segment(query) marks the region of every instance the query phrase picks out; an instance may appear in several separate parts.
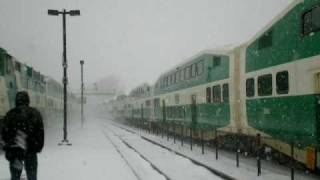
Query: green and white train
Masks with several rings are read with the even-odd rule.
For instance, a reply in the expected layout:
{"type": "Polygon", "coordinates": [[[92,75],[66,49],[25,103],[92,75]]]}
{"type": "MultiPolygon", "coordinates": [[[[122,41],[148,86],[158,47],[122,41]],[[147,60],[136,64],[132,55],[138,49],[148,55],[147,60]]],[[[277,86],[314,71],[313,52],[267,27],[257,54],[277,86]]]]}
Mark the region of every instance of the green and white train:
{"type": "MultiPolygon", "coordinates": [[[[58,118],[62,113],[63,108],[62,91],[62,85],[55,80],[49,77],[43,75],[39,72],[36,71],[31,67],[27,65],[23,64],[9,54],[4,49],[0,48],[0,125],[1,127],[1,122],[7,111],[15,106],[15,96],[18,91],[27,91],[30,97],[30,105],[38,109],[45,118],[45,125],[49,117],[53,117],[58,118]]],[[[71,92],[68,95],[69,100],[68,105],[70,113],[75,111],[78,107],[77,99],[71,92]]]]}
{"type": "MultiPolygon", "coordinates": [[[[258,133],[262,136],[261,140],[263,144],[284,155],[290,156],[291,151],[290,145],[294,144],[294,158],[311,170],[320,169],[320,0],[295,0],[269,24],[253,38],[244,44],[219,50],[208,50],[202,52],[183,63],[162,74],[153,86],[143,85],[134,90],[140,89],[140,95],[131,95],[114,101],[110,104],[117,110],[113,112],[115,116],[132,120],[143,120],[151,124],[174,123],[197,129],[217,129],[225,134],[225,141],[229,141],[228,136],[246,141],[253,141],[258,133]]],[[[215,139],[214,133],[206,135],[215,139]]]]}

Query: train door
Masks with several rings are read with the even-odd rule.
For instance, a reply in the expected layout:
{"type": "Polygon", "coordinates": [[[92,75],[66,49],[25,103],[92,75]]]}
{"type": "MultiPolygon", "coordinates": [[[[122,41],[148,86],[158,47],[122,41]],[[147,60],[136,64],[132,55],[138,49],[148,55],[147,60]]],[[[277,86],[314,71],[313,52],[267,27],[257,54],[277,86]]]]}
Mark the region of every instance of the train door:
{"type": "Polygon", "coordinates": [[[191,95],[191,116],[192,124],[196,124],[197,120],[197,115],[196,100],[196,95],[191,95]]]}

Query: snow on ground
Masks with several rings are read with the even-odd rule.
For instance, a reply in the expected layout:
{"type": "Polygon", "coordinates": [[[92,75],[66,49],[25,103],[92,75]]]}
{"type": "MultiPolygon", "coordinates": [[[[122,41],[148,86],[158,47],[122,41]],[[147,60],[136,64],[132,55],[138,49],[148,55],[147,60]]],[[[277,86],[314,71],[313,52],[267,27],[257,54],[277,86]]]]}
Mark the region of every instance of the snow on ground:
{"type": "MultiPolygon", "coordinates": [[[[155,145],[143,139],[138,135],[130,133],[113,125],[109,121],[103,120],[103,121],[91,119],[86,121],[84,128],[80,128],[80,123],[70,123],[69,132],[68,136],[73,146],[58,146],[57,144],[61,141],[62,135],[62,127],[52,126],[46,130],[46,136],[45,147],[38,157],[39,161],[39,169],[38,174],[39,180],[68,180],[73,179],[77,180],[100,179],[129,180],[163,180],[169,177],[171,179],[191,180],[196,179],[221,179],[203,167],[195,165],[189,160],[172,152],[155,145]]],[[[125,128],[129,128],[148,138],[166,146],[173,150],[183,154],[208,166],[223,172],[237,179],[249,180],[258,179],[275,180],[290,179],[289,174],[289,169],[282,166],[275,165],[266,161],[262,162],[262,176],[257,177],[256,173],[255,160],[248,158],[240,158],[240,167],[236,169],[235,162],[235,157],[232,153],[220,150],[219,153],[219,160],[215,160],[215,154],[212,149],[207,149],[204,155],[201,154],[201,147],[194,146],[191,152],[190,147],[187,143],[182,148],[178,139],[175,145],[172,140],[168,141],[160,136],[156,136],[140,130],[125,126],[125,128]]],[[[0,154],[0,180],[9,180],[10,176],[8,167],[8,163],[5,159],[3,154],[0,154]]],[[[295,177],[297,179],[303,179],[310,180],[319,178],[317,177],[312,177],[298,171],[295,177]]]]}
{"type": "Polygon", "coordinates": [[[148,162],[144,160],[135,152],[131,149],[125,146],[125,144],[117,137],[113,134],[109,132],[104,129],[104,132],[106,136],[114,145],[118,150],[120,155],[121,155],[128,165],[133,170],[137,177],[137,179],[146,180],[165,180],[165,177],[154,170],[148,162]]]}
{"type": "MultiPolygon", "coordinates": [[[[78,126],[69,127],[69,139],[73,146],[58,146],[57,143],[61,142],[62,134],[62,128],[51,128],[46,130],[46,136],[45,147],[42,152],[38,156],[39,163],[38,176],[38,180],[98,180],[102,179],[125,180],[136,180],[137,178],[124,159],[119,154],[113,145],[105,136],[101,129],[100,122],[92,122],[85,125],[83,129],[78,126]]],[[[8,167],[8,163],[5,159],[3,155],[0,155],[0,180],[9,180],[10,176],[8,167]]],[[[144,161],[140,158],[140,162],[135,163],[143,170],[152,172],[145,172],[149,177],[152,175],[153,169],[144,164],[144,161]]],[[[130,160],[139,161],[133,154],[130,160]]],[[[154,175],[155,179],[162,179],[157,177],[155,172],[154,175]]]]}
{"type": "MultiPolygon", "coordinates": [[[[39,165],[38,170],[38,180],[92,180],[104,179],[121,180],[159,180],[172,179],[191,180],[195,179],[204,180],[208,179],[213,180],[219,180],[221,179],[202,167],[195,165],[190,161],[167,150],[163,149],[140,138],[139,136],[124,134],[109,124],[108,127],[104,126],[105,123],[98,120],[89,119],[82,129],[79,123],[70,123],[68,138],[73,146],[58,146],[57,144],[61,141],[62,135],[62,127],[52,126],[45,131],[46,137],[44,150],[38,156],[39,165]],[[123,142],[123,138],[133,147],[139,150],[138,153],[123,142]],[[114,129],[116,133],[113,133],[114,129]]],[[[9,180],[10,178],[8,163],[2,154],[0,157],[0,180],[9,180]]]]}
{"type": "Polygon", "coordinates": [[[167,174],[170,179],[181,180],[221,180],[221,179],[208,170],[193,163],[189,160],[178,155],[172,152],[162,148],[144,140],[139,136],[129,133],[109,124],[105,131],[112,131],[123,139],[127,143],[129,144],[149,160],[157,167],[166,174],[167,174]]]}
{"type": "MultiPolygon", "coordinates": [[[[139,129],[122,125],[125,128],[130,129],[142,136],[159,143],[175,151],[187,156],[213,168],[218,170],[237,179],[250,180],[287,180],[291,179],[290,174],[290,169],[281,165],[277,165],[271,162],[267,161],[262,161],[262,175],[258,177],[257,175],[256,160],[253,158],[244,158],[240,156],[240,167],[238,168],[236,167],[235,154],[227,151],[219,150],[219,158],[217,161],[215,158],[215,154],[214,149],[205,148],[205,154],[201,154],[201,147],[194,144],[192,152],[190,149],[190,145],[185,142],[184,146],[182,147],[179,138],[176,139],[176,144],[174,144],[171,136],[169,141],[167,141],[167,137],[161,138],[161,135],[157,136],[153,134],[150,134],[146,131],[139,129]]],[[[296,171],[295,178],[297,180],[315,180],[320,178],[314,175],[306,174],[300,171],[296,171]]],[[[124,133],[125,131],[119,128],[116,130],[124,133]]],[[[113,127],[116,129],[116,126],[113,127]]]]}

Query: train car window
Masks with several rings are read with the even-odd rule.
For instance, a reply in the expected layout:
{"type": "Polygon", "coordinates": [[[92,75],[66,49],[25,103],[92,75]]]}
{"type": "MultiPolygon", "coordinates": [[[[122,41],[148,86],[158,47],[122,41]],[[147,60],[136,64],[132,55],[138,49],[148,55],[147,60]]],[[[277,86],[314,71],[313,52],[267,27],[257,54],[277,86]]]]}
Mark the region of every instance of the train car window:
{"type": "Polygon", "coordinates": [[[6,73],[11,74],[13,71],[13,67],[14,69],[12,62],[12,60],[11,60],[9,55],[6,55],[9,57],[5,59],[7,60],[6,67],[6,71],[7,69],[6,73]]]}
{"type": "Polygon", "coordinates": [[[173,74],[171,74],[171,83],[173,86],[175,79],[174,81],[175,75],[173,74]]]}
{"type": "Polygon", "coordinates": [[[33,70],[32,74],[34,75],[32,76],[35,81],[36,77],[37,76],[35,71],[33,70]]]}
{"type": "Polygon", "coordinates": [[[180,103],[180,98],[179,94],[176,94],[175,97],[175,103],[178,104],[180,103]]]}
{"type": "Polygon", "coordinates": [[[213,67],[219,66],[221,63],[221,57],[215,56],[213,58],[213,67]]]}
{"type": "Polygon", "coordinates": [[[175,73],[175,83],[178,83],[179,81],[179,76],[180,78],[179,73],[179,71],[178,71],[176,72],[175,73]]]}
{"type": "Polygon", "coordinates": [[[197,75],[199,76],[203,74],[204,70],[204,63],[202,59],[201,61],[197,63],[197,75]]]}
{"type": "Polygon", "coordinates": [[[27,67],[27,75],[30,77],[32,77],[32,74],[33,72],[31,67],[27,67]]]}
{"type": "Polygon", "coordinates": [[[222,88],[223,90],[222,94],[223,98],[223,102],[228,102],[229,100],[229,85],[227,84],[223,84],[222,88]]]}
{"type": "Polygon", "coordinates": [[[183,77],[184,75],[184,80],[187,80],[187,68],[184,68],[184,74],[183,77]]]}
{"type": "Polygon", "coordinates": [[[16,71],[21,72],[21,64],[19,62],[15,62],[15,67],[16,71]]]}
{"type": "Polygon", "coordinates": [[[164,78],[166,77],[162,78],[162,86],[163,88],[166,87],[166,78],[164,78]]]}
{"type": "Polygon", "coordinates": [[[313,30],[315,31],[319,31],[320,29],[320,6],[317,6],[317,7],[313,9],[312,14],[312,20],[313,30]]]}
{"type": "Polygon", "coordinates": [[[320,30],[320,6],[318,6],[306,12],[302,15],[302,32],[303,36],[307,36],[312,33],[320,30]]]}
{"type": "Polygon", "coordinates": [[[247,97],[253,97],[255,94],[254,83],[254,79],[252,78],[250,78],[246,80],[246,93],[247,97]]]}
{"type": "Polygon", "coordinates": [[[191,67],[191,76],[192,78],[196,76],[196,64],[192,64],[191,67]]]}
{"type": "Polygon", "coordinates": [[[302,30],[303,36],[305,36],[309,35],[312,31],[312,11],[307,11],[309,12],[304,13],[303,17],[303,21],[302,26],[303,24],[302,30]]]}
{"type": "Polygon", "coordinates": [[[191,76],[191,66],[190,66],[186,68],[186,78],[184,79],[189,80],[191,76]]]}
{"type": "Polygon", "coordinates": [[[207,103],[211,103],[211,87],[207,87],[206,90],[206,101],[207,103]]]}
{"type": "Polygon", "coordinates": [[[183,81],[183,79],[184,75],[183,70],[179,70],[179,74],[180,78],[179,76],[179,81],[183,81]]]}
{"type": "Polygon", "coordinates": [[[220,103],[221,101],[221,86],[219,85],[214,86],[212,87],[213,101],[215,103],[220,103]]]}
{"type": "Polygon", "coordinates": [[[288,71],[281,71],[283,72],[278,72],[276,75],[276,89],[278,94],[288,94],[289,90],[289,76],[288,71]]]}
{"type": "Polygon", "coordinates": [[[4,68],[5,66],[4,59],[1,53],[0,54],[0,75],[3,75],[4,73],[4,68]]]}
{"type": "Polygon", "coordinates": [[[175,73],[171,74],[171,84],[173,85],[175,82],[175,74],[173,74],[175,73]]]}
{"type": "Polygon", "coordinates": [[[259,76],[258,79],[258,95],[261,96],[265,96],[272,95],[272,75],[270,74],[266,74],[268,75],[259,76]]]}
{"type": "Polygon", "coordinates": [[[165,78],[165,87],[169,86],[168,85],[168,78],[169,80],[168,76],[166,77],[165,78]]]}
{"type": "Polygon", "coordinates": [[[160,84],[162,88],[165,87],[165,78],[162,78],[161,80],[161,84],[160,84]]]}
{"type": "Polygon", "coordinates": [[[258,48],[259,50],[269,47],[271,47],[273,43],[273,30],[271,30],[269,31],[262,36],[258,41],[258,48]]]}

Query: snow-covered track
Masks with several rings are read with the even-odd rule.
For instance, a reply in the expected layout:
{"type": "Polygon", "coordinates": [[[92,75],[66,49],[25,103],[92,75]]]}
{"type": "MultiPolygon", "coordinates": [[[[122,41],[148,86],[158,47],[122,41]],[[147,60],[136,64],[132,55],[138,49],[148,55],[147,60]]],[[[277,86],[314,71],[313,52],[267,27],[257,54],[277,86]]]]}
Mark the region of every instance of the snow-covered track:
{"type": "MultiPolygon", "coordinates": [[[[112,123],[113,126],[123,130],[130,133],[134,134],[141,137],[144,140],[157,146],[172,152],[176,154],[177,155],[189,160],[194,164],[197,166],[203,167],[204,168],[216,175],[223,179],[228,180],[236,180],[236,178],[230,176],[224,173],[209,166],[205,164],[204,164],[197,160],[187,156],[175,150],[161,144],[149,138],[144,136],[133,130],[125,127],[122,125],[116,123],[112,123]]],[[[138,152],[136,149],[135,151],[138,153],[138,152]]],[[[129,143],[128,145],[130,146],[129,143]]]]}
{"type": "Polygon", "coordinates": [[[131,149],[135,152],[143,159],[149,163],[154,170],[155,170],[160,174],[164,176],[167,180],[171,180],[172,179],[167,176],[169,175],[167,175],[163,172],[149,160],[142,154],[136,149],[129,144],[129,143],[124,140],[119,136],[117,136],[127,147],[131,149]]]}
{"type": "MultiPolygon", "coordinates": [[[[169,178],[169,176],[162,171],[149,160],[127,142],[120,136],[115,133],[109,128],[106,125],[105,127],[109,129],[107,130],[110,132],[122,142],[125,146],[133,151],[140,157],[150,165],[153,169],[154,170],[161,176],[162,176],[167,180],[171,180],[171,178],[169,178]]],[[[142,180],[145,179],[139,176],[139,175],[134,168],[130,163],[125,156],[121,151],[118,146],[117,146],[106,132],[104,132],[104,133],[107,138],[115,148],[118,153],[119,153],[121,157],[125,162],[137,178],[138,180],[142,180]]]]}
{"type": "Polygon", "coordinates": [[[108,135],[107,133],[104,133],[107,139],[111,142],[112,146],[116,149],[117,152],[129,168],[133,173],[137,179],[138,180],[142,180],[142,179],[135,170],[130,164],[122,153],[118,147],[111,139],[108,135]]]}

